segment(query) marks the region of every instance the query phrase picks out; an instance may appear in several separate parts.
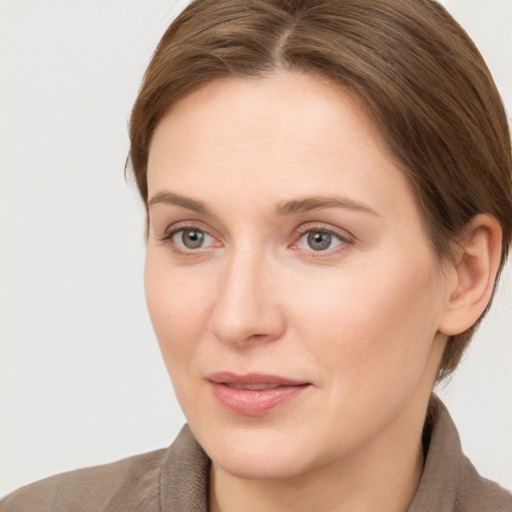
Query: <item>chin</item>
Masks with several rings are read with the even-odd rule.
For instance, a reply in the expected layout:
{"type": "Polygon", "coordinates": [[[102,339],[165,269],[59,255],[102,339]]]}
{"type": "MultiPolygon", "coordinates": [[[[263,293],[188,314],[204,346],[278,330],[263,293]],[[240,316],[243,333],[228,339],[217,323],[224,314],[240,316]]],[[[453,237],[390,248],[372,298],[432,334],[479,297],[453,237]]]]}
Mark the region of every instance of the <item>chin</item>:
{"type": "Polygon", "coordinates": [[[212,459],[215,465],[221,468],[226,472],[235,477],[248,480],[279,480],[293,478],[305,472],[304,464],[304,460],[297,460],[300,456],[300,452],[296,451],[292,454],[265,452],[247,453],[220,454],[216,459],[212,459]]]}
{"type": "Polygon", "coordinates": [[[214,464],[233,476],[245,479],[268,480],[291,478],[306,471],[310,465],[304,449],[307,444],[288,432],[280,432],[273,428],[258,428],[254,429],[225,429],[222,435],[216,435],[214,439],[210,438],[203,440],[199,433],[198,440],[212,460],[214,464]]]}

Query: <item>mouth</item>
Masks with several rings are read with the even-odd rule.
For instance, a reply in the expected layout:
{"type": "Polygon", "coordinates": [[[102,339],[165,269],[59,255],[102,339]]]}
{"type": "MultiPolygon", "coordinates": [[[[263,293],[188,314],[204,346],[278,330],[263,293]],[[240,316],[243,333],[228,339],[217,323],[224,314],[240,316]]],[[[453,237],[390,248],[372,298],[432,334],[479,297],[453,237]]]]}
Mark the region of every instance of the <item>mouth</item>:
{"type": "Polygon", "coordinates": [[[222,407],[236,414],[247,416],[261,416],[296,398],[313,384],[308,382],[271,375],[257,374],[238,375],[230,372],[213,373],[207,377],[214,397],[222,407]]]}
{"type": "Polygon", "coordinates": [[[228,387],[234,389],[256,390],[273,389],[274,389],[280,386],[279,385],[267,384],[246,384],[232,383],[226,382],[228,383],[221,383],[228,387]]]}

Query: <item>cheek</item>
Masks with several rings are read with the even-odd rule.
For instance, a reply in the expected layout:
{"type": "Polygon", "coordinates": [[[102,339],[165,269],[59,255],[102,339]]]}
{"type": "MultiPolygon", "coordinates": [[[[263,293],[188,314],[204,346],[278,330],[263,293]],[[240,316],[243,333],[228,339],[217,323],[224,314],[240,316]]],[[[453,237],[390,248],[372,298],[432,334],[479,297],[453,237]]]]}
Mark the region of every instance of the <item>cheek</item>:
{"type": "Polygon", "coordinates": [[[145,268],[144,279],[147,305],[152,324],[169,374],[173,377],[177,372],[186,371],[204,331],[208,316],[208,306],[209,300],[204,295],[208,289],[203,282],[200,290],[186,277],[186,273],[175,271],[148,251],[145,268]],[[200,292],[202,300],[197,300],[200,292]]]}
{"type": "Polygon", "coordinates": [[[347,393],[353,393],[368,387],[411,385],[421,374],[429,353],[436,332],[439,315],[439,293],[434,272],[429,270],[429,266],[407,261],[408,265],[371,266],[361,271],[344,272],[325,281],[321,289],[309,286],[294,296],[302,298],[294,304],[297,312],[294,316],[302,320],[296,331],[308,346],[308,352],[328,370],[324,373],[346,388],[347,393]],[[307,304],[301,301],[303,297],[309,297],[307,304]]]}

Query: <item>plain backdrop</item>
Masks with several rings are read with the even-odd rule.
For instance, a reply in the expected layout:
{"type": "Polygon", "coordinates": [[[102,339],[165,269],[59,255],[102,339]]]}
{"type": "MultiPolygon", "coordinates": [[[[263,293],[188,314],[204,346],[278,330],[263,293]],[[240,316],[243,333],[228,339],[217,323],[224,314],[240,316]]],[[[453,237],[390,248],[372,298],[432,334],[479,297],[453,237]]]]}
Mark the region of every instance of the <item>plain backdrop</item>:
{"type": "MultiPolygon", "coordinates": [[[[143,210],[134,185],[124,181],[123,170],[128,148],[127,121],[144,69],[155,46],[170,20],[184,7],[185,1],[153,0],[0,0],[0,220],[1,226],[0,465],[0,496],[23,484],[64,470],[111,461],[169,445],[185,421],[175,400],[145,308],[142,279],[143,257],[143,210]]],[[[481,473],[512,489],[512,279],[509,265],[492,312],[455,377],[441,392],[459,428],[464,448],[481,473]]],[[[446,0],[446,4],[474,39],[488,61],[508,108],[512,112],[512,0],[446,0]]]]}

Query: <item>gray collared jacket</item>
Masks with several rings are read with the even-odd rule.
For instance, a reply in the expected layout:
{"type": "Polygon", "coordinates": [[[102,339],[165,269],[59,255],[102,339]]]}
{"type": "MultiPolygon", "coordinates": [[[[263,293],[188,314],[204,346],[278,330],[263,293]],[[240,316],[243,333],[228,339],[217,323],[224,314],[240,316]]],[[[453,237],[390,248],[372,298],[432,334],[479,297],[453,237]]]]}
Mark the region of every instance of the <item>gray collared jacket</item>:
{"type": "MultiPolygon", "coordinates": [[[[0,504],[0,512],[208,512],[208,480],[210,461],[186,425],[169,448],[133,457],[106,465],[78,470],[48,478],[22,488],[5,498],[0,504]]],[[[448,412],[440,400],[434,397],[429,410],[428,450],[423,473],[417,491],[407,512],[512,512],[512,495],[497,484],[480,477],[471,463],[463,454],[456,428],[448,412]]]]}

